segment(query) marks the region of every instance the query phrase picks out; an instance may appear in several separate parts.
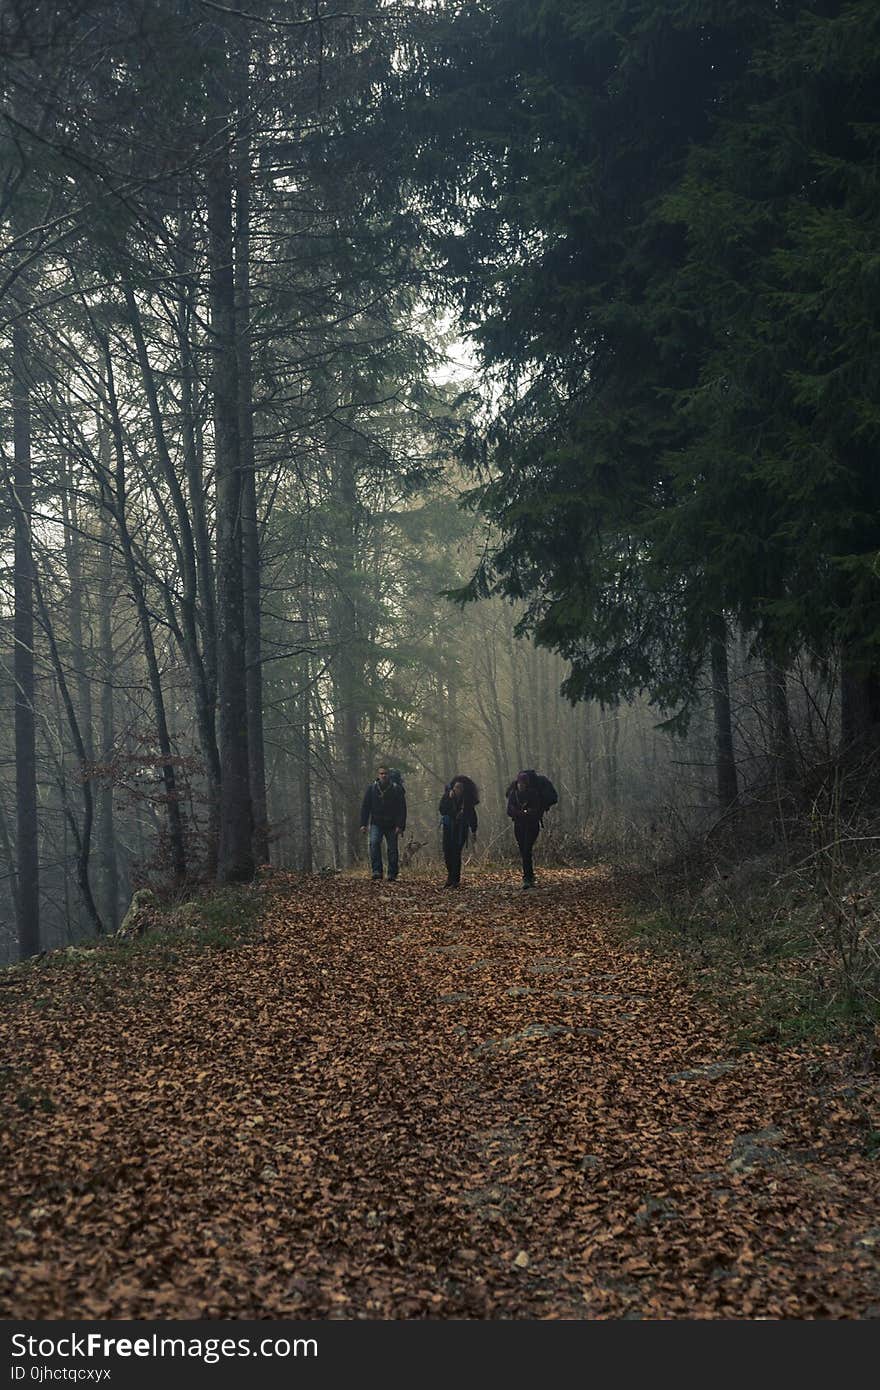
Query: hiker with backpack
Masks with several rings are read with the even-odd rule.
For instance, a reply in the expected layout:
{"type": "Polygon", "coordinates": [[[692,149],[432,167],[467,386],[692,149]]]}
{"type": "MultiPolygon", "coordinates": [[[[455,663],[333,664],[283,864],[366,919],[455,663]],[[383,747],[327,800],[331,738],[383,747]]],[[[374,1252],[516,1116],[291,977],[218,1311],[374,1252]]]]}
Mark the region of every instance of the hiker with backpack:
{"type": "Polygon", "coordinates": [[[398,839],[405,831],[407,814],[405,791],[400,773],[382,764],[377,770],[376,779],[367,787],[362,803],[360,819],[362,833],[369,831],[369,854],[373,881],[382,880],[384,871],[382,849],[383,838],[387,843],[387,882],[394,882],[398,876],[399,866],[398,839]]]}
{"type": "Polygon", "coordinates": [[[476,807],[480,800],[477,786],[471,778],[457,773],[446,786],[439,804],[439,811],[441,818],[444,858],[447,870],[447,881],[443,886],[447,889],[460,887],[462,856],[469,834],[476,838],[478,823],[476,807]]]}
{"type": "Polygon", "coordinates": [[[535,882],[533,859],[533,848],[542,827],[544,813],[559,800],[552,782],[532,769],[520,771],[507,790],[507,814],[513,821],[514,831],[522,862],[523,880],[522,889],[531,889],[535,882]]]}

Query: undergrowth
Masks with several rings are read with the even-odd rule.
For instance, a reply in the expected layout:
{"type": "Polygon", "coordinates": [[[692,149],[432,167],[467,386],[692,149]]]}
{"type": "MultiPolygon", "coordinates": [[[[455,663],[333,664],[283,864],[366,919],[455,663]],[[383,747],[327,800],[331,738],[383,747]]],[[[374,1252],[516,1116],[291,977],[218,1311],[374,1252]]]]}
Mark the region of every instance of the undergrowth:
{"type": "Polygon", "coordinates": [[[880,814],[877,798],[863,792],[874,783],[864,768],[836,764],[780,795],[739,805],[703,836],[693,836],[651,869],[629,876],[633,911],[628,927],[630,934],[660,952],[673,951],[687,962],[697,987],[723,1006],[742,1045],[773,1041],[785,1043],[863,1035],[875,1053],[880,1042],[880,814]]]}
{"type": "Polygon", "coordinates": [[[94,938],[76,945],[47,951],[25,961],[5,967],[3,973],[9,978],[21,973],[82,972],[97,976],[129,965],[148,964],[154,969],[172,968],[185,951],[232,949],[258,939],[262,912],[262,896],[253,886],[229,886],[181,901],[165,902],[152,898],[140,912],[137,934],[123,939],[118,935],[94,938]]]}

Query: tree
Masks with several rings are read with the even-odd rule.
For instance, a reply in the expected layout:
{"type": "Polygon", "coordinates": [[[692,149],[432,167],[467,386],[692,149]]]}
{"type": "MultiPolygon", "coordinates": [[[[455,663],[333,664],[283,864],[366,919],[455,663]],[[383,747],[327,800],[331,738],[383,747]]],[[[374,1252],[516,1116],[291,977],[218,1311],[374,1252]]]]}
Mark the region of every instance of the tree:
{"type": "Polygon", "coordinates": [[[843,649],[843,718],[849,735],[880,719],[877,638],[876,299],[868,290],[877,248],[877,193],[871,158],[878,57],[877,16],[865,2],[822,5],[605,4],[552,2],[464,6],[440,34],[411,85],[417,187],[444,226],[434,245],[495,388],[492,411],[474,428],[467,457],[480,476],[474,501],[504,532],[469,588],[470,597],[497,591],[529,604],[521,627],[571,661],[570,696],[612,701],[642,692],[685,728],[703,665],[715,657],[716,687],[721,689],[719,623],[737,622],[766,659],[784,667],[804,642],[829,663],[843,649]],[[449,108],[469,113],[452,127],[449,108]]]}

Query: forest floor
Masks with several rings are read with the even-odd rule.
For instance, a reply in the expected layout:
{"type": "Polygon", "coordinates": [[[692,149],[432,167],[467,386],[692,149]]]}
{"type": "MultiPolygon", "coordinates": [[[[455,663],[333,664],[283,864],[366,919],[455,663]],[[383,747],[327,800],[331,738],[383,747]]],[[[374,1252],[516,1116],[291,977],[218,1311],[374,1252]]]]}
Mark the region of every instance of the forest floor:
{"type": "Polygon", "coordinates": [[[513,872],[472,874],[455,894],[420,876],[375,885],[357,876],[273,876],[257,891],[262,911],[235,934],[61,953],[3,972],[0,1068],[3,1157],[0,1315],[17,1319],[465,1318],[486,1319],[866,1318],[880,1316],[880,1075],[836,1045],[736,1047],[728,1023],[687,977],[682,963],[637,945],[622,926],[626,895],[606,870],[544,871],[534,892],[521,892],[513,872]]]}

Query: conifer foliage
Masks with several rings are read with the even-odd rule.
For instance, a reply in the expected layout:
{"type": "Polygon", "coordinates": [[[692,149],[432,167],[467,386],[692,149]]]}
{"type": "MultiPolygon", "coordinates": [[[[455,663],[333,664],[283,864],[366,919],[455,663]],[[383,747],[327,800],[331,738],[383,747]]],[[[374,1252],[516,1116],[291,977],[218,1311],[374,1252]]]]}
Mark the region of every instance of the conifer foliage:
{"type": "Polygon", "coordinates": [[[707,658],[718,622],[737,620],[761,653],[784,664],[802,643],[824,660],[843,660],[845,734],[864,734],[877,719],[879,614],[877,274],[880,222],[876,169],[880,20],[869,2],[795,5],[512,0],[464,11],[432,66],[432,110],[423,115],[426,168],[439,203],[456,209],[455,233],[437,238],[443,266],[460,287],[465,317],[497,385],[495,411],[472,435],[470,458],[485,468],[476,498],[505,535],[472,584],[471,595],[493,590],[531,601],[526,627],[573,662],[570,695],[614,700],[644,689],[660,707],[686,717],[696,672],[707,658]],[[444,111],[464,107],[475,115],[465,128],[444,133],[444,111]]]}

